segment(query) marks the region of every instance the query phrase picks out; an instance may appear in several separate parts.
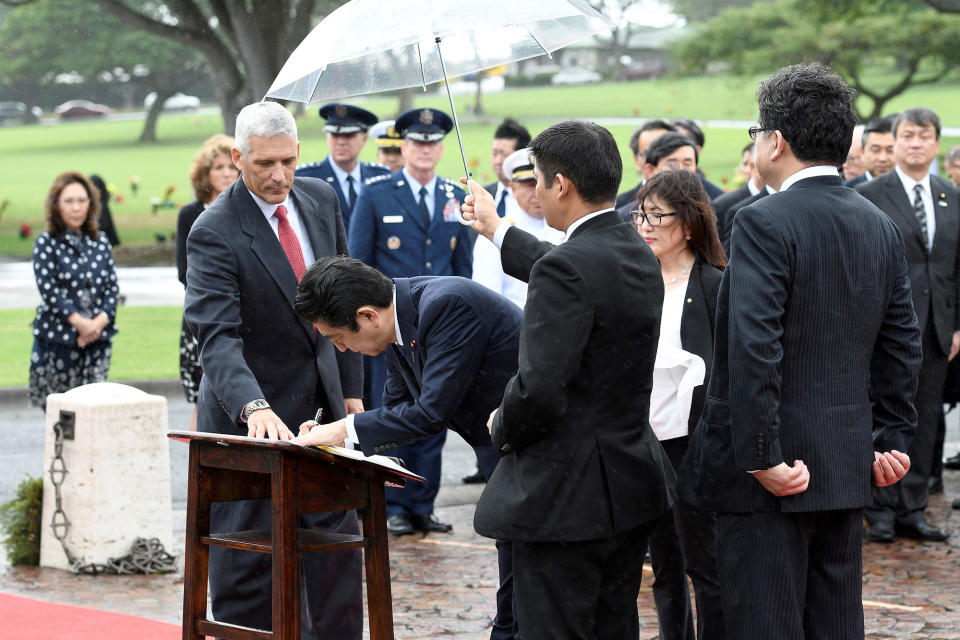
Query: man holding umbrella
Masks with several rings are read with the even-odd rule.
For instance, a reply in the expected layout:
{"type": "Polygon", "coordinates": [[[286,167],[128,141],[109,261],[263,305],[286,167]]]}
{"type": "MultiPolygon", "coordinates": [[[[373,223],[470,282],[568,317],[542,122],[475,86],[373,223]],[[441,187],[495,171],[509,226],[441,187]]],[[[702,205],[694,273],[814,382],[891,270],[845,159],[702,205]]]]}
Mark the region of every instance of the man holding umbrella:
{"type": "Polygon", "coordinates": [[[326,120],[324,129],[330,154],[321,162],[311,162],[297,168],[294,176],[318,178],[327,182],[336,191],[345,228],[349,230],[350,216],[357,199],[362,192],[364,181],[374,177],[391,173],[388,168],[377,163],[359,162],[358,157],[368,138],[367,130],[377,122],[377,116],[370,111],[347,104],[329,103],[320,108],[319,115],[326,120]]]}

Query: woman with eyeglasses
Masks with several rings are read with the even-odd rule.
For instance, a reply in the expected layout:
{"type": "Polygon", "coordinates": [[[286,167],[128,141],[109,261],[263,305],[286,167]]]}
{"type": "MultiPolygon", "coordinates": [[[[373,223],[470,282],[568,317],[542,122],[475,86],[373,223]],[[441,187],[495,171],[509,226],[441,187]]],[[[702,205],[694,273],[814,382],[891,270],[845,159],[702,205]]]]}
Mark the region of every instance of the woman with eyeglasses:
{"type": "Polygon", "coordinates": [[[66,391],[77,386],[106,380],[110,364],[112,340],[117,331],[114,322],[116,312],[118,287],[111,246],[105,234],[98,230],[99,194],[86,177],[77,172],[66,172],[56,178],[45,200],[47,230],[38,235],[33,249],[32,260],[37,285],[42,301],[33,324],[34,341],[30,363],[29,394],[31,404],[45,409],[47,395],[66,391]]]}
{"type": "MultiPolygon", "coordinates": [[[[726,260],[717,232],[716,220],[707,195],[697,175],[687,170],[669,170],[652,176],[638,192],[636,210],[631,212],[631,220],[660,262],[665,291],[660,334],[650,402],[650,423],[674,468],[679,469],[703,407],[712,359],[714,321],[719,287],[726,260]]],[[[693,579],[697,608],[697,637],[703,639],[725,638],[714,554],[713,516],[678,500],[674,505],[673,519],[665,519],[650,536],[649,547],[655,580],[653,588],[662,638],[688,640],[694,636],[686,574],[693,579]]]]}

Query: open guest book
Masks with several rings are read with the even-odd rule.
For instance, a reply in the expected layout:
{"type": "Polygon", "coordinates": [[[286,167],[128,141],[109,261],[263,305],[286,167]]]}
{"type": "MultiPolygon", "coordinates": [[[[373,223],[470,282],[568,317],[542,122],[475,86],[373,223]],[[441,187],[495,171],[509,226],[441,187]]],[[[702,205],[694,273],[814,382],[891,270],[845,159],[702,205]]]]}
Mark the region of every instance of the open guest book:
{"type": "MultiPolygon", "coordinates": [[[[227,447],[233,443],[268,448],[279,448],[288,447],[330,459],[349,460],[379,468],[389,471],[404,478],[421,482],[427,482],[425,478],[405,468],[399,459],[381,455],[365,456],[362,451],[332,446],[303,446],[289,441],[273,440],[245,436],[203,432],[170,430],[167,435],[172,439],[187,443],[192,439],[211,440],[227,447]]],[[[405,485],[386,481],[385,485],[401,487],[405,485]]]]}

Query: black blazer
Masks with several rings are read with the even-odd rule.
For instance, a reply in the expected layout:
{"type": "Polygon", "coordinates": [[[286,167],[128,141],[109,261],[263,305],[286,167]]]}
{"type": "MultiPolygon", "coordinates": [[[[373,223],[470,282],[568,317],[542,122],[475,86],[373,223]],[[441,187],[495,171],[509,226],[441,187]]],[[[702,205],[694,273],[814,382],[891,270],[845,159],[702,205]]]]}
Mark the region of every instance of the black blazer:
{"type": "Polygon", "coordinates": [[[179,281],[186,286],[187,260],[187,252],[186,245],[189,232],[196,220],[205,208],[204,204],[196,200],[182,207],[178,214],[176,236],[175,256],[179,281]]]}
{"type": "MultiPolygon", "coordinates": [[[[345,416],[343,397],[362,397],[362,362],[359,354],[338,352],[330,341],[317,338],[314,328],[298,319],[292,308],[297,289],[297,279],[275,233],[243,183],[242,176],[198,217],[187,239],[188,262],[184,317],[199,342],[199,360],[204,372],[199,391],[198,418],[199,430],[246,435],[246,427],[238,421],[244,405],[255,399],[264,397],[287,426],[294,429],[303,421],[312,418],[318,406],[325,407],[325,414],[336,420],[345,416]]],[[[314,178],[296,178],[291,193],[316,257],[347,253],[346,236],[334,189],[314,178]]]]}
{"type": "Polygon", "coordinates": [[[486,423],[491,412],[499,406],[508,380],[516,373],[522,313],[519,307],[483,286],[465,278],[447,277],[396,278],[396,313],[403,345],[389,345],[386,352],[387,372],[383,407],[355,415],[354,422],[361,448],[369,455],[436,434],[448,427],[457,432],[472,446],[491,445],[486,423]]]}
{"type": "Polygon", "coordinates": [[[899,227],[903,236],[914,307],[922,333],[926,331],[928,320],[932,319],[940,347],[945,355],[949,352],[954,331],[960,330],[960,272],[960,258],[960,191],[947,181],[937,176],[930,176],[936,226],[932,250],[928,252],[923,244],[921,227],[896,171],[892,171],[862,184],[856,190],[887,214],[899,227]]]}
{"type": "Polygon", "coordinates": [[[688,423],[690,435],[695,430],[701,415],[709,382],[713,358],[714,332],[718,292],[723,271],[697,257],[690,274],[681,319],[681,345],[685,351],[698,355],[704,360],[706,373],[703,385],[696,387],[693,393],[688,423]]]}
{"type": "Polygon", "coordinates": [[[751,196],[749,188],[746,184],[738,188],[728,192],[722,193],[711,200],[711,205],[714,211],[717,223],[718,234],[720,234],[723,228],[725,218],[731,206],[751,196]]]}
{"type": "Polygon", "coordinates": [[[638,193],[643,184],[642,180],[636,186],[628,190],[617,195],[614,207],[619,210],[623,209],[624,207],[628,207],[632,208],[632,205],[635,201],[638,193]]]}
{"type": "Polygon", "coordinates": [[[624,224],[612,209],[582,224],[559,246],[542,243],[515,227],[507,231],[501,252],[505,272],[529,283],[521,333],[518,374],[510,380],[493,424],[492,441],[502,456],[479,501],[473,522],[479,534],[493,538],[526,541],[572,541],[608,538],[658,518],[672,503],[673,471],[647,421],[663,294],[662,278],[656,258],[633,228],[624,224]]]}
{"type": "Polygon", "coordinates": [[[680,474],[682,497],[702,508],[723,513],[769,511],[800,512],[861,508],[871,503],[873,450],[907,450],[918,419],[913,404],[921,362],[920,334],[912,305],[902,238],[896,225],[872,204],[841,184],[839,176],[809,178],[740,210],[735,218],[731,260],[723,275],[718,300],[713,370],[701,421],[693,436],[680,474]],[[803,459],[812,475],[806,492],[777,499],[747,472],[803,459]]]}

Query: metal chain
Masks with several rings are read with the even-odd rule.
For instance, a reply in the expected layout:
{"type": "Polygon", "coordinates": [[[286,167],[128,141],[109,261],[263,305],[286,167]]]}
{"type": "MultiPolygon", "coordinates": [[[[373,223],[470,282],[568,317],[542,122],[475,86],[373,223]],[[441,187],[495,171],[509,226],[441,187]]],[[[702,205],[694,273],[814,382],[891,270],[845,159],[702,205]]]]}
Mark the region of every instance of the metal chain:
{"type": "Polygon", "coordinates": [[[141,538],[136,539],[129,554],[116,558],[109,558],[106,564],[92,563],[83,563],[71,553],[66,544],[66,536],[71,525],[62,507],[61,487],[68,472],[62,455],[63,445],[63,430],[59,419],[53,426],[55,436],[54,453],[48,472],[55,491],[55,508],[50,524],[54,537],[59,541],[67,559],[71,571],[89,575],[112,574],[156,574],[176,571],[176,557],[166,552],[161,542],[156,538],[147,539],[141,538]]]}

